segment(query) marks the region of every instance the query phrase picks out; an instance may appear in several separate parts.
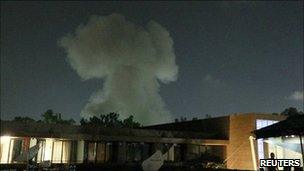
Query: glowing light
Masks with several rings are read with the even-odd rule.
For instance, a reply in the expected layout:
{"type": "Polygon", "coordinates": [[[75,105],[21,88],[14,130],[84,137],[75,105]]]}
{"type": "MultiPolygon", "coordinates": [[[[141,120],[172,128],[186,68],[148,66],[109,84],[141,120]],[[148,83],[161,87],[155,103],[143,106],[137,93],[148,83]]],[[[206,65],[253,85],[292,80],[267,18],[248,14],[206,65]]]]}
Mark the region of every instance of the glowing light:
{"type": "Polygon", "coordinates": [[[52,163],[60,163],[61,161],[61,157],[63,142],[61,141],[54,141],[53,150],[52,163]]]}
{"type": "Polygon", "coordinates": [[[1,136],[1,144],[3,140],[4,141],[10,140],[11,137],[6,135],[7,136],[1,136]]]}
{"type": "Polygon", "coordinates": [[[52,138],[48,138],[46,139],[45,148],[44,161],[51,161],[52,157],[52,152],[53,140],[52,138]]]}
{"type": "Polygon", "coordinates": [[[9,136],[2,136],[0,137],[1,147],[1,163],[9,163],[10,161],[9,157],[10,147],[10,143],[11,137],[9,136]]]}

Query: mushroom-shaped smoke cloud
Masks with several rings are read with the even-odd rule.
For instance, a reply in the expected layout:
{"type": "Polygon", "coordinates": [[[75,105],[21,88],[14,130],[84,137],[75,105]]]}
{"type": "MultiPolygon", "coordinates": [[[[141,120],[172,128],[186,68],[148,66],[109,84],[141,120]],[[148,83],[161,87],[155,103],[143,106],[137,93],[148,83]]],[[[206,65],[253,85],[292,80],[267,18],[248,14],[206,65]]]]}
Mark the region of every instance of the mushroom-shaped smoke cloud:
{"type": "Polygon", "coordinates": [[[159,93],[159,82],[168,83],[177,79],[178,67],[175,63],[175,56],[173,48],[173,41],[166,29],[154,21],[149,22],[146,28],[136,25],[126,20],[125,17],[119,14],[113,14],[108,16],[93,16],[86,25],[80,25],[76,30],[74,35],[70,34],[62,38],[58,43],[66,50],[68,60],[73,69],[75,69],[79,76],[84,80],[95,78],[105,80],[103,88],[92,95],[89,101],[81,112],[82,116],[87,117],[114,112],[118,112],[124,117],[134,115],[135,119],[144,124],[149,124],[169,121],[171,117],[159,93]]]}

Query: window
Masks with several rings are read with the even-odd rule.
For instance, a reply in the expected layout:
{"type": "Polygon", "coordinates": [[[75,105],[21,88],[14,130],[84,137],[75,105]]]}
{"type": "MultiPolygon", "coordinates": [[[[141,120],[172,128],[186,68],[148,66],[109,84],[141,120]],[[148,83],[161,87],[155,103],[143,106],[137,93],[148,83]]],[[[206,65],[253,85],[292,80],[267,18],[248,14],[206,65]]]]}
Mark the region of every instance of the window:
{"type": "Polygon", "coordinates": [[[62,141],[54,141],[53,148],[52,163],[61,163],[61,158],[62,144],[63,144],[62,141]]]}
{"type": "Polygon", "coordinates": [[[41,139],[38,139],[37,142],[37,144],[41,145],[40,146],[37,156],[37,163],[42,163],[40,162],[44,161],[45,149],[46,141],[41,139]]]}
{"type": "Polygon", "coordinates": [[[91,142],[89,143],[88,144],[88,162],[93,162],[94,163],[95,162],[96,150],[96,143],[95,142],[91,142]]]}
{"type": "Polygon", "coordinates": [[[142,149],[140,143],[127,143],[127,161],[134,162],[141,161],[142,159],[142,149]]]}
{"type": "Polygon", "coordinates": [[[37,156],[37,163],[41,163],[43,161],[52,161],[52,163],[66,163],[70,162],[71,154],[71,141],[63,140],[57,140],[48,138],[46,139],[41,139],[37,140],[37,142],[40,146],[37,156]]]}
{"type": "Polygon", "coordinates": [[[62,144],[62,154],[61,163],[67,163],[69,162],[71,157],[70,155],[71,153],[70,154],[71,150],[71,142],[69,141],[63,141],[62,144]]]}
{"type": "Polygon", "coordinates": [[[105,151],[106,155],[106,161],[112,161],[114,156],[113,153],[113,147],[114,149],[113,144],[112,142],[107,142],[106,145],[106,153],[105,151]]]}
{"type": "MultiPolygon", "coordinates": [[[[278,122],[279,121],[269,120],[265,120],[257,119],[256,122],[256,129],[260,129],[267,126],[271,125],[278,122]]],[[[263,139],[258,139],[257,142],[258,151],[258,155],[259,159],[263,159],[265,158],[264,147],[263,139]]]]}
{"type": "Polygon", "coordinates": [[[101,163],[105,162],[106,158],[106,144],[101,142],[97,144],[97,156],[96,154],[97,160],[96,158],[97,162],[97,163],[101,163]]]}
{"type": "Polygon", "coordinates": [[[0,139],[0,151],[1,163],[10,163],[11,161],[10,152],[12,149],[11,137],[7,136],[1,136],[0,139]]]}
{"type": "Polygon", "coordinates": [[[10,141],[13,141],[10,143],[13,143],[12,154],[11,153],[12,157],[12,161],[16,161],[15,160],[23,151],[23,140],[21,139],[15,139],[10,141]]]}

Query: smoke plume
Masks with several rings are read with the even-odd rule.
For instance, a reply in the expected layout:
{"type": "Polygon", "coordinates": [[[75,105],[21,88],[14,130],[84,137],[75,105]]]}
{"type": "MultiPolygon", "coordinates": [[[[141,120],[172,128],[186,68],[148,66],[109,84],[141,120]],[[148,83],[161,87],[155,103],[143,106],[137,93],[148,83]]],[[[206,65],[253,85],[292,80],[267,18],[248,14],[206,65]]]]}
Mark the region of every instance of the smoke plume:
{"type": "Polygon", "coordinates": [[[92,16],[86,25],[81,25],[76,29],[74,34],[70,34],[64,37],[59,41],[59,45],[65,49],[67,53],[67,58],[71,66],[83,80],[94,79],[103,79],[104,81],[102,88],[93,94],[81,112],[81,116],[88,117],[113,112],[117,112],[124,117],[134,114],[135,120],[139,121],[144,124],[160,123],[171,120],[170,112],[166,108],[164,103],[159,93],[160,82],[164,83],[168,83],[177,79],[178,67],[175,62],[175,56],[173,46],[173,41],[169,33],[164,27],[153,21],[149,22],[146,27],[139,26],[128,21],[121,14],[114,14],[107,16],[92,16]]]}

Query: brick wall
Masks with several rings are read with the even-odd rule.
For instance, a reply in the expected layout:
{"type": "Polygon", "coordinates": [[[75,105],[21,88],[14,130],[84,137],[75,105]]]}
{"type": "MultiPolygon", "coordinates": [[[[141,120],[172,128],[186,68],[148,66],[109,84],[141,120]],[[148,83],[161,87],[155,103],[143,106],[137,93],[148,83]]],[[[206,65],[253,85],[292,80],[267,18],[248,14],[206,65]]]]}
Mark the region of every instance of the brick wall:
{"type": "MultiPolygon", "coordinates": [[[[250,143],[249,138],[252,134],[251,132],[256,129],[256,119],[278,120],[282,120],[286,118],[283,116],[279,116],[268,114],[263,114],[249,113],[247,114],[236,114],[230,115],[229,141],[229,145],[227,147],[227,166],[229,169],[252,170],[254,169],[252,156],[250,143]]],[[[257,146],[255,140],[255,150],[257,150],[257,146]]]]}

